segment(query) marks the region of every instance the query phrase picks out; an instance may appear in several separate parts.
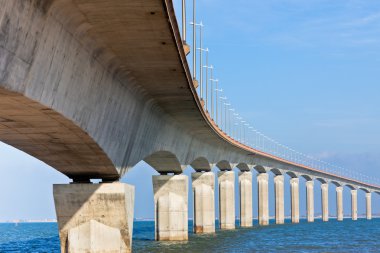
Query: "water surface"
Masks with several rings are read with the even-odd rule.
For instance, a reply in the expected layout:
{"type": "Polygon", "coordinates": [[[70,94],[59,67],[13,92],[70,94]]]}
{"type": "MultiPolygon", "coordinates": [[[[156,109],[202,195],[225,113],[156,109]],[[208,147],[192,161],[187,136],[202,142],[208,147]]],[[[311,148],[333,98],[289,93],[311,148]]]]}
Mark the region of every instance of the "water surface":
{"type": "MultiPolygon", "coordinates": [[[[293,225],[288,221],[283,225],[276,225],[272,224],[266,227],[255,227],[248,229],[238,229],[230,231],[218,231],[212,235],[196,235],[190,232],[188,242],[177,243],[169,242],[154,242],[154,221],[138,221],[134,223],[133,252],[177,253],[204,252],[316,252],[380,252],[380,218],[369,221],[362,219],[355,221],[346,218],[343,222],[338,222],[333,219],[326,223],[318,219],[313,223],[308,223],[302,219],[300,224],[293,225]]],[[[56,223],[19,223],[18,225],[10,224],[0,224],[0,252],[59,252],[59,237],[56,223]]],[[[190,230],[192,226],[191,220],[189,226],[190,230]]]]}

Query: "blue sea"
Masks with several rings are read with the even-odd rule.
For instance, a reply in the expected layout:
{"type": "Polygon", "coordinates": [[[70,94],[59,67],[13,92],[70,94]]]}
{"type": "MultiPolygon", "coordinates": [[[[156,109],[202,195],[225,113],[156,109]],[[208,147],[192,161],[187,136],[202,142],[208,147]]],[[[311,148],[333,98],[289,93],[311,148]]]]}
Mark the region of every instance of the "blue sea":
{"type": "MultiPolygon", "coordinates": [[[[238,229],[231,231],[218,231],[212,235],[196,235],[190,232],[189,242],[154,242],[154,221],[136,221],[134,225],[133,252],[186,253],[202,252],[206,253],[215,252],[319,252],[353,252],[357,253],[374,252],[380,252],[380,218],[369,221],[362,219],[355,221],[346,218],[342,223],[331,219],[327,224],[318,219],[313,223],[308,223],[302,219],[300,224],[291,224],[289,220],[285,225],[278,225],[272,224],[266,227],[255,226],[249,229],[238,229]]],[[[59,252],[59,237],[56,223],[21,223],[17,224],[9,223],[0,224],[0,252],[59,252]]],[[[189,221],[190,230],[193,224],[189,221]]]]}

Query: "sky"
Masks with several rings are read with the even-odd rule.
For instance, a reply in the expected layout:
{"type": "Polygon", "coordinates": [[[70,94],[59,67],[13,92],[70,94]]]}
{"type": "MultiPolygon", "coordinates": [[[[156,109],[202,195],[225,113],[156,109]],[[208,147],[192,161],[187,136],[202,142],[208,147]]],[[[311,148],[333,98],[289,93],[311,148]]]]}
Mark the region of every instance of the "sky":
{"type": "MultiPolygon", "coordinates": [[[[376,0],[265,0],[237,0],[233,1],[209,0],[197,0],[198,22],[202,21],[205,26],[205,46],[210,49],[210,63],[215,66],[215,72],[226,95],[238,112],[259,131],[297,150],[380,179],[380,2],[376,0]]],[[[41,162],[0,142],[0,220],[56,218],[52,193],[52,184],[69,182],[68,178],[41,162]]],[[[153,218],[153,200],[152,175],[157,174],[151,167],[141,162],[124,177],[122,181],[136,186],[135,217],[153,218]]],[[[305,182],[301,178],[300,193],[301,216],[305,214],[305,182]]],[[[335,187],[330,184],[330,213],[335,214],[335,187]]],[[[350,214],[349,190],[344,188],[344,214],[350,214]]],[[[317,181],[315,187],[315,197],[316,213],[320,213],[320,189],[317,181]]],[[[285,189],[286,202],[285,213],[290,214],[289,183],[286,179],[285,189]]],[[[380,196],[373,195],[373,211],[380,214],[380,196]]],[[[359,213],[365,213],[364,193],[359,191],[359,213]]],[[[192,217],[192,195],[189,191],[189,217],[192,217]]],[[[179,11],[181,0],[174,0],[175,7],[179,11]]],[[[270,181],[270,193],[273,197],[273,182],[270,181]]],[[[184,173],[190,176],[192,170],[188,167],[184,173]]],[[[272,196],[270,212],[274,213],[272,196]]]]}

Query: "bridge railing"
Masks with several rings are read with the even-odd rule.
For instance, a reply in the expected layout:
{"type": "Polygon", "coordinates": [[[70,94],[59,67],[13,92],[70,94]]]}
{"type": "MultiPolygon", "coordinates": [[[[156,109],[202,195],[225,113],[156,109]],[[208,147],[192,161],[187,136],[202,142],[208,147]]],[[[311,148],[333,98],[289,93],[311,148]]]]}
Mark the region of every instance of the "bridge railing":
{"type": "Polygon", "coordinates": [[[176,12],[181,14],[182,19],[181,26],[181,32],[184,49],[188,57],[187,59],[192,72],[193,84],[197,90],[198,98],[203,106],[203,110],[208,114],[218,128],[231,138],[240,143],[254,149],[291,162],[299,164],[342,177],[348,177],[361,182],[373,185],[380,185],[380,180],[362,173],[357,170],[348,169],[343,167],[321,159],[298,151],[277,141],[258,130],[241,115],[237,111],[233,106],[231,101],[225,93],[217,76],[216,69],[210,60],[210,49],[204,45],[204,38],[205,26],[202,21],[198,21],[196,13],[196,0],[187,1],[181,0],[180,6],[176,6],[176,12]],[[189,23],[186,14],[187,10],[192,10],[192,19],[189,23]],[[188,33],[188,27],[191,28],[191,43],[189,46],[188,33]]]}

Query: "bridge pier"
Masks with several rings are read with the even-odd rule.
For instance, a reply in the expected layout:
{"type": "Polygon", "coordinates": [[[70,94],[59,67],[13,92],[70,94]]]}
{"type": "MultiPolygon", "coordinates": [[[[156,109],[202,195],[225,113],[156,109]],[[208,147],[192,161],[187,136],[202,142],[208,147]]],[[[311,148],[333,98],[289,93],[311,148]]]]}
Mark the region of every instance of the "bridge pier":
{"type": "Polygon", "coordinates": [[[325,183],[321,184],[321,195],[322,203],[322,220],[325,222],[327,222],[329,219],[328,199],[328,183],[325,183]]]}
{"type": "Polygon", "coordinates": [[[120,252],[124,253],[131,252],[132,246],[133,219],[134,205],[134,186],[120,183],[114,183],[92,184],[87,184],[53,185],[55,206],[59,228],[59,233],[61,245],[61,252],[75,253],[80,252],[120,252]]]}
{"type": "Polygon", "coordinates": [[[260,173],[257,175],[258,193],[258,215],[259,225],[269,225],[269,217],[268,188],[268,174],[266,173],[260,173]]]}
{"type": "Polygon", "coordinates": [[[252,194],[252,173],[249,171],[245,171],[243,172],[239,172],[240,204],[240,226],[243,227],[252,227],[253,223],[253,219],[252,194]]]}
{"type": "Polygon", "coordinates": [[[336,200],[337,218],[338,221],[343,221],[343,188],[342,186],[338,186],[337,188],[336,186],[336,200]]]}
{"type": "Polygon", "coordinates": [[[214,191],[215,177],[213,172],[197,172],[192,174],[192,183],[194,202],[194,233],[211,233],[215,232],[215,210],[214,191]]]}
{"type": "Polygon", "coordinates": [[[188,177],[185,175],[160,175],[152,177],[153,183],[155,209],[155,239],[159,241],[183,241],[188,240],[188,177]]]}
{"type": "Polygon", "coordinates": [[[284,224],[284,176],[282,175],[276,175],[274,178],[275,198],[275,214],[276,224],[284,224]]]}
{"type": "Polygon", "coordinates": [[[371,200],[371,192],[367,192],[369,193],[366,193],[366,216],[367,220],[371,220],[372,219],[372,215],[371,200]]]}
{"type": "Polygon", "coordinates": [[[351,190],[351,210],[352,220],[357,220],[357,190],[355,189],[356,190],[351,190]]]}
{"type": "Polygon", "coordinates": [[[306,189],[307,207],[307,221],[310,222],[314,222],[314,181],[312,180],[308,180],[310,181],[306,181],[306,189]]]}
{"type": "Polygon", "coordinates": [[[290,179],[291,195],[291,217],[292,223],[299,223],[299,178],[292,178],[290,179]]]}
{"type": "Polygon", "coordinates": [[[234,171],[218,171],[219,193],[219,221],[221,229],[235,229],[235,186],[234,188],[235,182],[235,175],[234,171]]]}

